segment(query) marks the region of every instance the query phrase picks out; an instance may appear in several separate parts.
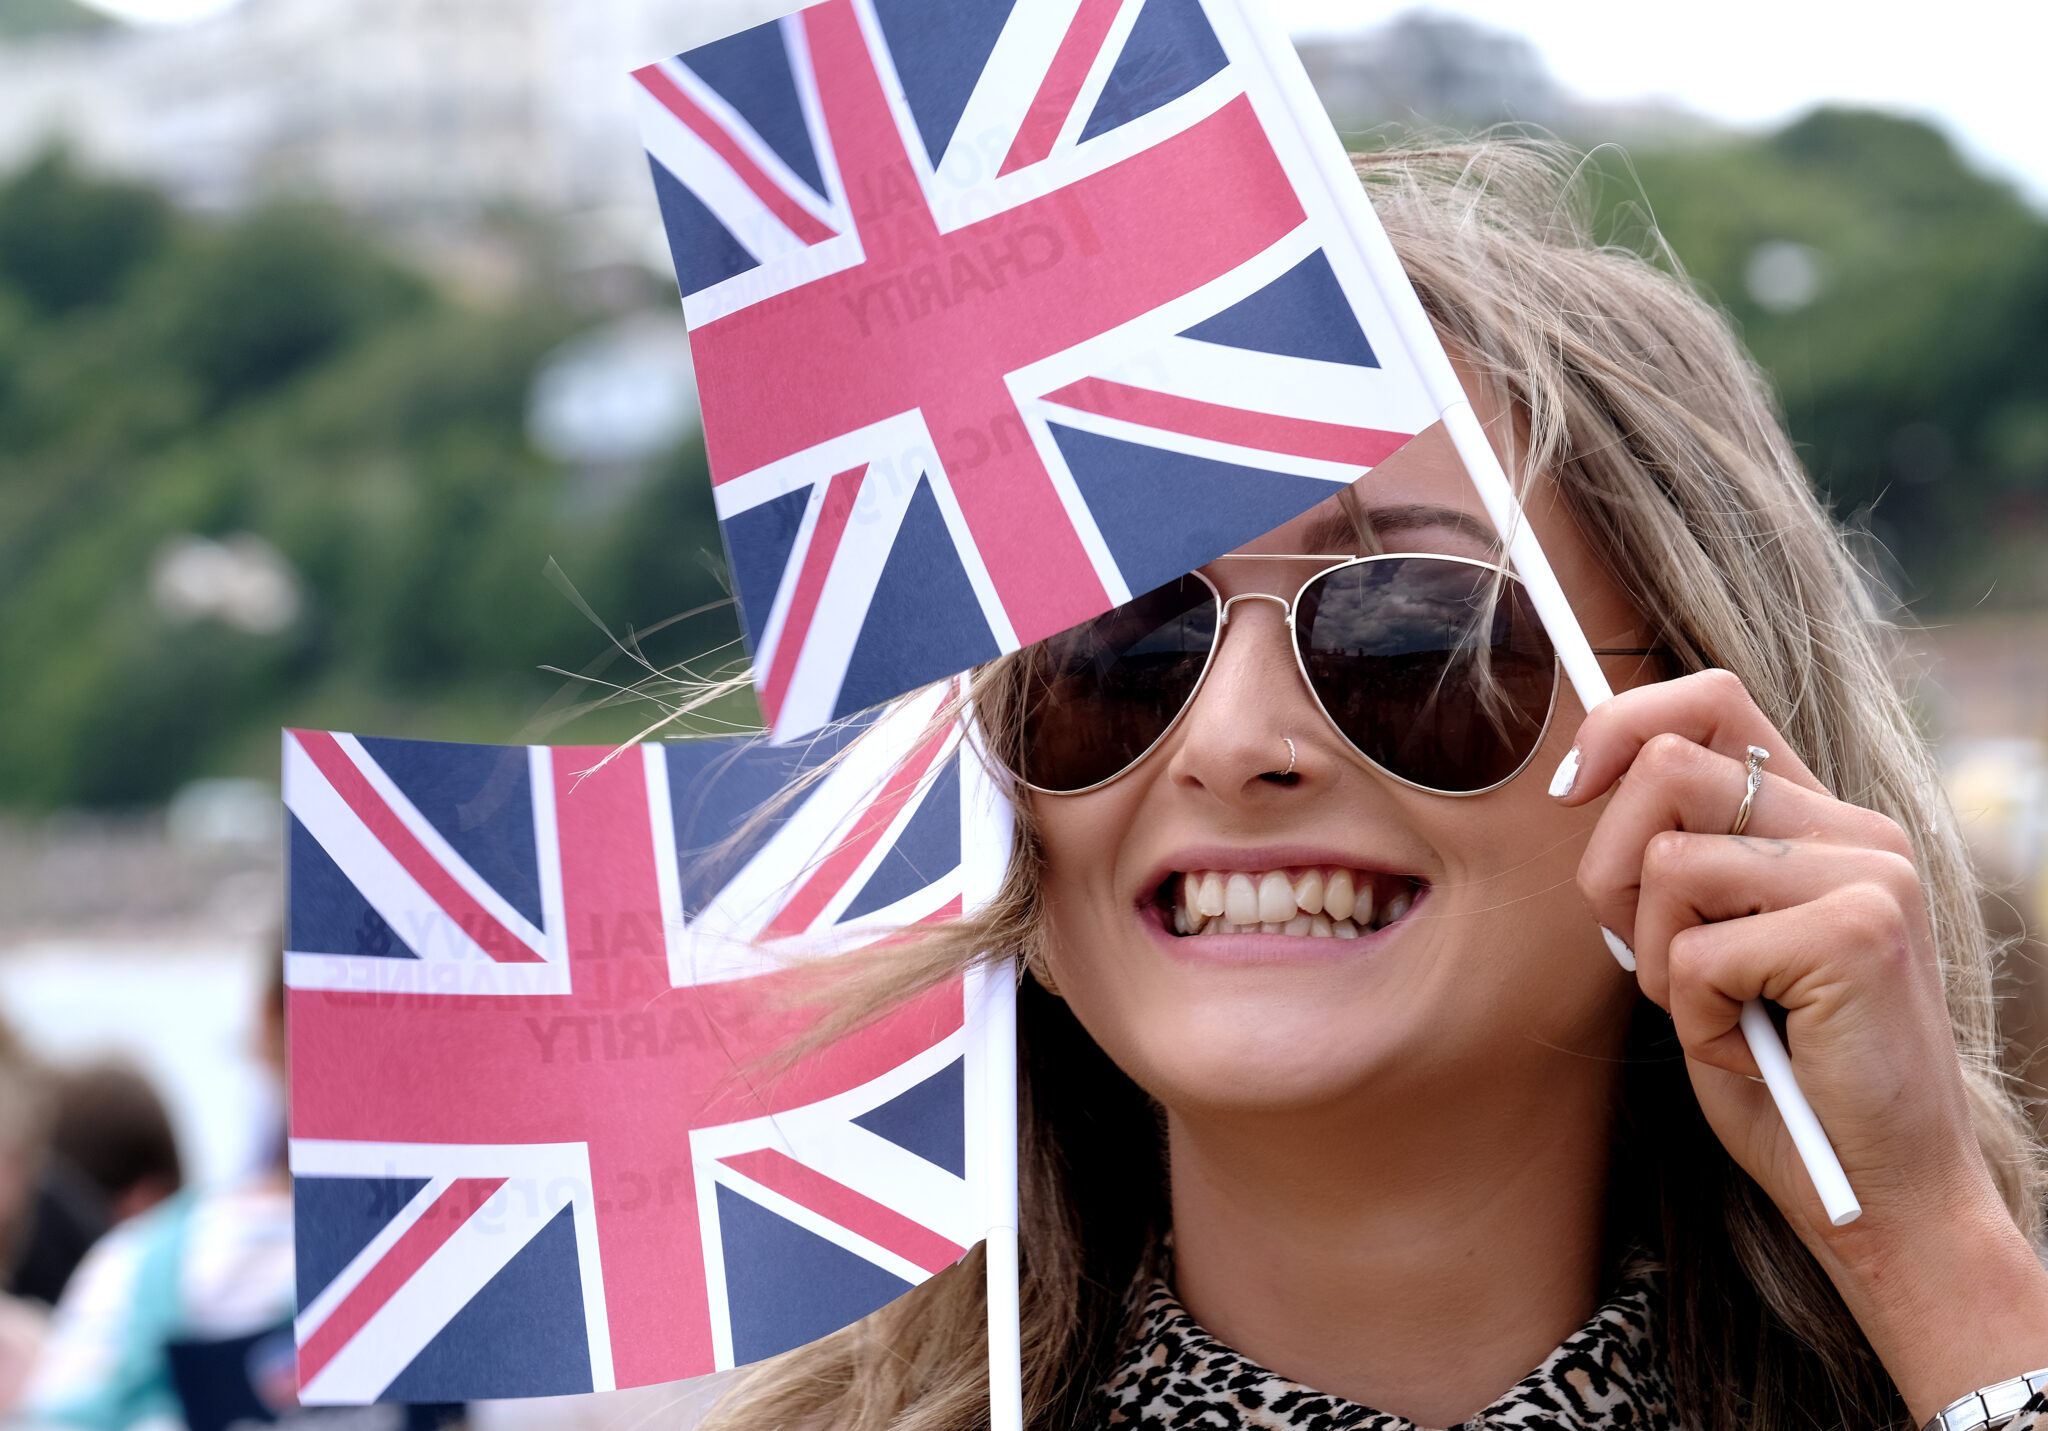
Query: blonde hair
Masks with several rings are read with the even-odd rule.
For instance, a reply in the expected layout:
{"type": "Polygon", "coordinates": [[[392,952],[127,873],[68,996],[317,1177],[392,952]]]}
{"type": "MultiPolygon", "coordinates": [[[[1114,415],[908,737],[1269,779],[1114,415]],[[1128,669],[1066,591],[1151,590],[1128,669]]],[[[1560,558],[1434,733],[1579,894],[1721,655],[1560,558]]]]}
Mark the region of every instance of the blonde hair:
{"type": "MultiPolygon", "coordinates": [[[[1717,668],[1738,679],[1815,774],[1842,799],[1884,814],[1909,833],[1924,882],[1978,1140],[2015,1219],[2031,1239],[2038,1231],[2042,1170],[2037,1146],[2001,1070],[1991,990],[1992,948],[1978,914],[1978,889],[1938,777],[1894,678],[1887,628],[1843,539],[1810,491],[1764,379],[1721,316],[1669,265],[1595,242],[1573,155],[1521,139],[1374,153],[1354,163],[1436,327],[1519,419],[1518,481],[1547,473],[1594,551],[1685,672],[1717,668]]],[[[1662,1336],[1683,1424],[1709,1431],[1911,1424],[1882,1368],[1825,1276],[1766,1197],[1732,1162],[1697,1111],[1667,1017],[1643,1001],[1632,1025],[1609,1195],[1610,1257],[1633,1253],[1661,1268],[1662,1336]]],[[[1081,1423],[1125,1333],[1131,1288],[1156,1271],[1168,1214],[1158,1113],[1054,999],[1029,980],[1020,999],[1024,1364],[1028,1424],[1051,1428],[1081,1423]]],[[[965,1431],[988,1424],[980,1254],[862,1323],[751,1371],[706,1422],[706,1428],[965,1431]]],[[[1002,898],[984,917],[896,950],[840,979],[829,1037],[995,952],[1034,958],[1039,947],[1038,852],[1028,799],[1020,799],[1018,848],[1002,898]]],[[[996,750],[1015,738],[1018,666],[1013,657],[976,674],[977,711],[996,750]]]]}

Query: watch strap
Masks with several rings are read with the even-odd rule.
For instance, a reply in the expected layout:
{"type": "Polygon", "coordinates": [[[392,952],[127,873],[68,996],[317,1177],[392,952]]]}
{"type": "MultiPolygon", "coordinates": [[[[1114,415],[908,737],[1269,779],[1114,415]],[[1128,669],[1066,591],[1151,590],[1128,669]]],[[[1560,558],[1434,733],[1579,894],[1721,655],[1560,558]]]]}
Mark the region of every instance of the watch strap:
{"type": "MultiPolygon", "coordinates": [[[[2036,1398],[2048,1392],[2048,1367],[2040,1370],[1977,1390],[1949,1405],[1928,1423],[1924,1431],[1997,1431],[2010,1425],[2036,1398]]],[[[2048,1399],[2044,1399],[2041,1409],[2048,1410],[2048,1399]]]]}

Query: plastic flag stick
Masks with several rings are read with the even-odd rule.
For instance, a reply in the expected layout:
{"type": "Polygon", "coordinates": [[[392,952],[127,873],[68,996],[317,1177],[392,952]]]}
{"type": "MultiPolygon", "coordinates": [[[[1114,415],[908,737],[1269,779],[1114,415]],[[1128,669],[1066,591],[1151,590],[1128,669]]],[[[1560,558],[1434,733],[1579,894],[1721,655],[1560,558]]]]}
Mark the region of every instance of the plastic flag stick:
{"type": "Polygon", "coordinates": [[[989,1079],[985,1129],[993,1145],[986,1165],[992,1169],[1009,1168],[1009,1177],[990,1179],[984,1219],[987,1290],[991,1431],[1023,1431],[1017,1182],[1016,985],[1015,967],[1007,961],[988,972],[984,1003],[989,1021],[987,1036],[989,1079]]]}
{"type": "MultiPolygon", "coordinates": [[[[979,1219],[985,1242],[991,1431],[1023,1431],[1018,1186],[1018,1054],[1016,1029],[1018,968],[1011,959],[969,973],[968,987],[979,1021],[985,1075],[980,1093],[980,1131],[985,1143],[979,1219]]],[[[1007,858],[1014,839],[1014,809],[990,779],[976,785],[981,806],[976,823],[1001,837],[978,843],[965,874],[970,888],[983,908],[999,894],[1007,875],[1007,858]]],[[[963,760],[990,761],[971,714],[963,716],[963,760]]]]}

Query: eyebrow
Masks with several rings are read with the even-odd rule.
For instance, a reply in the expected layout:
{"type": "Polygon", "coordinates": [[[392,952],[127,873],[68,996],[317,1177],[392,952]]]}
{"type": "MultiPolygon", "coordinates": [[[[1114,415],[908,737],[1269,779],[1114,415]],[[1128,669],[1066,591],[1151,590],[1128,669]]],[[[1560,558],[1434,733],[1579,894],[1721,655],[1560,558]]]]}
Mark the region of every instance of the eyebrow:
{"type": "MultiPolygon", "coordinates": [[[[1445,528],[1476,540],[1492,552],[1502,545],[1493,529],[1467,512],[1425,504],[1400,504],[1366,509],[1365,514],[1375,535],[1383,537],[1390,533],[1435,528],[1445,528]]],[[[1358,534],[1349,515],[1340,510],[1317,517],[1303,533],[1303,547],[1310,551],[1338,550],[1357,542],[1358,534]]]]}

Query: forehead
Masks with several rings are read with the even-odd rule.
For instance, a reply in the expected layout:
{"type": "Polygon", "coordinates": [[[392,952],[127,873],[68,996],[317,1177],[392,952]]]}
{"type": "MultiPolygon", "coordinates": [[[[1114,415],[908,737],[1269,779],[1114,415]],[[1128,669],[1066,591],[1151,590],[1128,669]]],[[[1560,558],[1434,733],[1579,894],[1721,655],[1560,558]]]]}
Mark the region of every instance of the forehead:
{"type": "MultiPolygon", "coordinates": [[[[1391,548],[1447,549],[1463,555],[1493,555],[1500,547],[1496,530],[1448,437],[1440,427],[1428,430],[1354,484],[1350,490],[1358,508],[1383,543],[1391,548]]],[[[1357,549],[1356,527],[1344,504],[1335,496],[1239,550],[1246,554],[1313,552],[1345,553],[1357,549]]]]}

